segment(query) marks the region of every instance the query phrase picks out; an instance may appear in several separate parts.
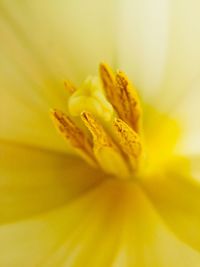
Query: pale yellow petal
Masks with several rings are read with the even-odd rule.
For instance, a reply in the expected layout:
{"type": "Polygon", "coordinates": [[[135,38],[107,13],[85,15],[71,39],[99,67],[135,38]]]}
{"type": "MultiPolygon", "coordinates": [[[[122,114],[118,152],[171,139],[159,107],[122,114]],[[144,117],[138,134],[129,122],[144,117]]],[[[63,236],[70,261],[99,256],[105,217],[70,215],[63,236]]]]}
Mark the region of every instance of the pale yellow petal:
{"type": "Polygon", "coordinates": [[[193,155],[195,154],[198,155],[200,154],[200,118],[199,120],[200,112],[200,107],[199,103],[200,95],[200,73],[198,79],[195,80],[192,85],[188,87],[188,91],[182,98],[181,97],[179,102],[173,110],[173,115],[180,125],[181,129],[181,135],[178,141],[177,148],[176,147],[177,153],[193,155]]]}
{"type": "Polygon", "coordinates": [[[200,43],[200,15],[199,17],[200,2],[195,0],[155,0],[151,1],[145,0],[138,0],[134,1],[126,0],[121,2],[121,21],[119,18],[119,56],[122,68],[127,71],[130,77],[146,101],[152,103],[163,110],[168,110],[178,104],[180,98],[186,91],[190,90],[189,87],[200,73],[200,55],[199,51],[200,43]]]}
{"type": "Polygon", "coordinates": [[[0,143],[0,224],[32,216],[39,213],[54,209],[67,203],[95,185],[101,179],[102,175],[89,167],[87,164],[74,157],[68,157],[63,154],[58,154],[47,151],[37,150],[33,148],[24,147],[20,147],[13,144],[11,145],[0,143]]]}
{"type": "Polygon", "coordinates": [[[189,247],[176,239],[171,232],[167,230],[147,199],[139,188],[134,184],[127,184],[114,180],[109,180],[89,192],[88,192],[62,208],[36,217],[29,220],[3,226],[0,227],[0,265],[7,267],[15,266],[16,267],[78,267],[82,266],[93,267],[142,267],[146,266],[151,267],[175,267],[179,266],[184,267],[198,267],[200,263],[200,255],[189,247]]]}
{"type": "Polygon", "coordinates": [[[114,25],[116,9],[112,1],[80,1],[31,1],[10,2],[2,0],[0,4],[0,55],[1,59],[0,64],[0,138],[23,142],[33,145],[63,150],[63,143],[56,134],[49,118],[49,109],[55,107],[65,110],[67,106],[67,93],[64,87],[63,83],[65,79],[69,79],[79,84],[89,74],[94,74],[94,70],[97,70],[98,64],[102,59],[112,63],[114,50],[113,45],[114,25]]]}
{"type": "Polygon", "coordinates": [[[157,210],[171,230],[182,240],[194,248],[200,250],[200,197],[200,157],[191,159],[177,159],[170,163],[168,168],[143,180],[143,186],[157,210]]]}
{"type": "Polygon", "coordinates": [[[149,98],[157,91],[163,78],[167,56],[169,24],[169,1],[165,0],[155,0],[151,1],[145,0],[136,0],[134,1],[126,0],[121,3],[121,14],[119,22],[119,61],[121,65],[121,68],[128,72],[129,76],[141,92],[139,93],[144,93],[144,97],[149,98]]]}

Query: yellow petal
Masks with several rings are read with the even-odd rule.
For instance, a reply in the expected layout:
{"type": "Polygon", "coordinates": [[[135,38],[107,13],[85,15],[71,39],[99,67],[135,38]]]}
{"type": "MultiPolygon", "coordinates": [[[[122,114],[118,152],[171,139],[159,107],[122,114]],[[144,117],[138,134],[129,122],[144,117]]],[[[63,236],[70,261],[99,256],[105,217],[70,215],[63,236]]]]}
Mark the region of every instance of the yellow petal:
{"type": "Polygon", "coordinates": [[[32,216],[35,214],[50,210],[68,203],[72,199],[79,196],[83,192],[96,184],[100,179],[102,174],[92,169],[85,163],[73,157],[64,156],[63,154],[58,154],[47,151],[37,150],[32,148],[15,146],[14,144],[10,145],[1,143],[0,148],[0,224],[32,216]]]}
{"type": "Polygon", "coordinates": [[[172,163],[170,163],[166,171],[156,174],[143,180],[143,186],[154,205],[166,223],[175,234],[182,240],[194,248],[200,251],[200,234],[199,230],[200,226],[200,171],[199,167],[200,165],[200,158],[196,158],[194,163],[194,159],[177,159],[172,163]]]}
{"type": "Polygon", "coordinates": [[[179,121],[176,120],[168,114],[163,113],[151,106],[145,105],[144,109],[143,118],[143,124],[144,128],[143,132],[144,146],[144,165],[141,171],[146,172],[156,172],[164,167],[165,164],[169,161],[176,151],[176,146],[179,141],[181,133],[182,133],[179,121]]]}
{"type": "Polygon", "coordinates": [[[76,199],[64,207],[28,220],[0,227],[0,265],[8,267],[14,266],[17,267],[78,267],[82,266],[93,267],[137,267],[141,266],[156,267],[189,267],[191,266],[198,267],[200,263],[200,255],[175,238],[171,232],[166,229],[159,216],[157,216],[148,200],[139,188],[134,184],[126,184],[122,182],[114,180],[107,180],[106,182],[76,199]]]}
{"type": "Polygon", "coordinates": [[[161,1],[157,0],[150,1],[144,0],[138,0],[134,1],[126,0],[121,3],[121,21],[119,18],[119,39],[120,43],[119,50],[119,60],[121,63],[121,68],[127,72],[136,86],[140,91],[146,101],[150,102],[164,110],[169,109],[179,103],[180,96],[186,91],[189,90],[188,86],[190,86],[199,74],[200,66],[200,55],[199,51],[200,43],[200,28],[196,25],[200,25],[200,15],[199,17],[200,2],[195,0],[190,1],[186,0],[181,1],[177,0],[170,1],[166,0],[161,1]]]}
{"type": "Polygon", "coordinates": [[[126,0],[121,3],[121,16],[119,20],[119,60],[122,66],[121,68],[125,70],[136,86],[143,94],[144,89],[144,97],[149,98],[156,92],[162,79],[166,61],[168,44],[169,18],[169,1],[164,0],[162,1],[154,0],[150,2],[146,0],[138,0],[134,1],[126,0]]]}
{"type": "Polygon", "coordinates": [[[199,103],[200,95],[200,73],[198,79],[194,80],[194,81],[191,86],[188,87],[188,91],[180,100],[180,102],[173,111],[173,115],[179,123],[181,128],[181,135],[179,139],[179,141],[177,145],[177,152],[180,154],[187,154],[192,155],[196,154],[199,155],[200,151],[200,119],[199,121],[200,107],[199,103]]]}
{"type": "Polygon", "coordinates": [[[9,3],[6,1],[1,1],[0,6],[0,55],[1,59],[0,70],[0,138],[22,142],[43,147],[48,147],[56,149],[62,149],[63,143],[56,134],[49,118],[49,109],[55,107],[65,110],[67,105],[66,92],[62,83],[65,79],[69,78],[78,82],[85,78],[88,74],[92,74],[102,59],[112,63],[113,59],[113,25],[115,18],[115,7],[112,2],[102,1],[94,1],[88,0],[83,2],[69,1],[24,1],[24,0],[19,3],[9,3]]]}

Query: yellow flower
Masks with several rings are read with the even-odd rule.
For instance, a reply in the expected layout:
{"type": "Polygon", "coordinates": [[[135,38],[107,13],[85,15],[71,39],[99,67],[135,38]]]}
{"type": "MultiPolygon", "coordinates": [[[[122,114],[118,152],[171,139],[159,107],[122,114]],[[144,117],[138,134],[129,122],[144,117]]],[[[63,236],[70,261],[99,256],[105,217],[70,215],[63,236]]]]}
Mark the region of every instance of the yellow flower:
{"type": "Polygon", "coordinates": [[[5,267],[152,267],[200,267],[200,186],[199,179],[200,125],[199,121],[200,109],[199,101],[200,91],[200,18],[199,13],[200,3],[195,0],[171,0],[75,1],[38,1],[10,1],[0,0],[0,7],[0,266],[5,267]],[[115,70],[119,68],[128,73],[128,79],[121,71],[114,75],[105,63],[100,65],[100,81],[96,71],[98,64],[103,61],[108,62],[115,70]],[[55,125],[64,138],[57,133],[50,117],[49,110],[53,109],[52,115],[55,125]],[[76,85],[70,84],[67,78],[76,85]],[[67,79],[64,87],[62,82],[67,79]]]}

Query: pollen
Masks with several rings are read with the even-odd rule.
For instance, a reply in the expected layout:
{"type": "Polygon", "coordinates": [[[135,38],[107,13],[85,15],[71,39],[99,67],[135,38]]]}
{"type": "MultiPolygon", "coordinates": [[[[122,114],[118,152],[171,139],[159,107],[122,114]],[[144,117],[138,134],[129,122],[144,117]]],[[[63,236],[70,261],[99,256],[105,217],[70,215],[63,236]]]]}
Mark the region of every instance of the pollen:
{"type": "Polygon", "coordinates": [[[108,99],[115,109],[119,117],[127,123],[137,132],[139,132],[141,123],[141,108],[139,98],[137,94],[136,90],[130,82],[124,73],[119,70],[115,76],[111,69],[105,64],[100,64],[100,69],[99,67],[100,74],[105,90],[108,99]]]}
{"type": "Polygon", "coordinates": [[[65,82],[65,87],[70,95],[68,101],[68,110],[65,114],[63,111],[53,110],[51,114],[55,125],[58,131],[74,150],[74,152],[80,156],[92,166],[98,168],[114,177],[122,179],[129,179],[135,175],[139,170],[143,152],[142,137],[142,114],[140,102],[135,88],[131,83],[123,72],[119,71],[115,74],[106,64],[100,64],[99,69],[99,77],[88,77],[83,84],[78,88],[68,81],[65,82]]]}
{"type": "Polygon", "coordinates": [[[52,110],[52,118],[57,129],[64,138],[69,141],[71,145],[79,155],[92,165],[96,165],[92,150],[92,145],[89,139],[79,127],[72,121],[70,117],[65,114],[61,111],[56,110],[52,110]]]}
{"type": "Polygon", "coordinates": [[[104,129],[101,124],[98,123],[95,118],[93,118],[91,114],[87,112],[83,112],[81,116],[82,119],[85,125],[88,129],[92,135],[93,139],[93,148],[94,154],[101,168],[106,172],[122,178],[126,178],[130,175],[128,166],[127,165],[124,157],[120,150],[109,135],[104,129]]]}

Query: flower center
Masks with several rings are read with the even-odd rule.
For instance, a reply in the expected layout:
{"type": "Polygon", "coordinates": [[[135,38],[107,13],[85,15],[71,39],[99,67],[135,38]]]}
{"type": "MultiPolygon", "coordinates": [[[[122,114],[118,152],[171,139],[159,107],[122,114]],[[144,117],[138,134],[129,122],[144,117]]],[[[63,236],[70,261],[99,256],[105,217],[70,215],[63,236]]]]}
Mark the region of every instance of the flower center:
{"type": "Polygon", "coordinates": [[[143,151],[141,136],[142,128],[142,119],[140,102],[136,91],[127,78],[120,70],[115,75],[110,68],[104,64],[100,64],[99,72],[101,77],[89,77],[79,89],[76,89],[69,81],[64,84],[71,94],[68,101],[68,108],[69,114],[66,114],[61,111],[55,110],[51,113],[56,127],[59,131],[70,143],[76,152],[90,164],[95,167],[100,168],[106,172],[122,179],[128,179],[134,175],[139,169],[142,157],[143,151]],[[84,127],[75,123],[75,117],[79,117],[84,127]]]}

